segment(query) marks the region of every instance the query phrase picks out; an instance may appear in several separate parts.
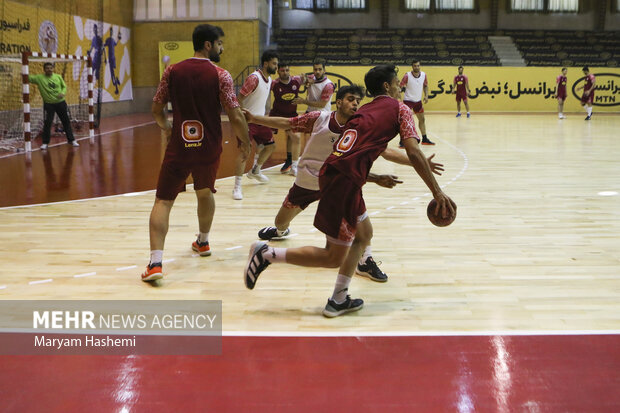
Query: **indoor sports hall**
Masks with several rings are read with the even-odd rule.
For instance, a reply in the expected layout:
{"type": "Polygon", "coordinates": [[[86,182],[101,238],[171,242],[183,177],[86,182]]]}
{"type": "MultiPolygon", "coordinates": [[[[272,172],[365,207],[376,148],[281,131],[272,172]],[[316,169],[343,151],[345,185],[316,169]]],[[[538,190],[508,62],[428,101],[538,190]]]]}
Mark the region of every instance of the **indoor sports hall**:
{"type": "MultiPolygon", "coordinates": [[[[620,412],[620,45],[620,0],[0,0],[0,411],[5,412],[320,412],[345,409],[365,412],[620,412]],[[235,177],[240,144],[235,118],[222,101],[221,152],[215,185],[215,212],[208,238],[211,256],[201,256],[192,243],[201,239],[193,177],[188,177],[171,210],[160,279],[143,283],[141,276],[150,259],[150,218],[168,139],[152,113],[159,84],[196,53],[191,34],[201,23],[221,27],[223,53],[208,64],[227,71],[242,107],[248,108],[247,81],[268,66],[262,53],[274,49],[293,77],[302,74],[296,113],[305,116],[312,87],[327,79],[334,87],[326,109],[338,112],[337,91],[353,84],[364,86],[365,76],[374,66],[395,64],[398,80],[407,79],[401,99],[422,93],[414,118],[423,156],[444,165],[436,183],[457,204],[456,220],[444,228],[432,225],[426,212],[433,195],[414,168],[378,157],[370,172],[403,181],[391,189],[368,183],[362,193],[372,228],[372,258],[387,276],[387,283],[354,274],[347,293],[365,301],[361,310],[335,317],[324,317],[339,269],[278,264],[265,269],[252,291],[244,285],[248,254],[261,229],[272,225],[296,177],[282,170],[289,157],[285,130],[273,134],[275,150],[258,170],[269,182],[255,178],[254,154],[265,149],[253,143],[239,182],[235,177]],[[240,181],[243,199],[232,198],[240,181]]],[[[325,235],[314,226],[316,201],[294,219],[287,235],[266,244],[277,249],[327,245],[325,235]]],[[[397,154],[409,154],[396,136],[387,146],[397,154]]],[[[180,105],[160,104],[171,123],[180,105]]],[[[374,100],[368,93],[359,102],[359,112],[374,100]]],[[[301,162],[311,138],[301,136],[301,162]]],[[[272,83],[281,76],[277,70],[262,79],[272,83]]]]}

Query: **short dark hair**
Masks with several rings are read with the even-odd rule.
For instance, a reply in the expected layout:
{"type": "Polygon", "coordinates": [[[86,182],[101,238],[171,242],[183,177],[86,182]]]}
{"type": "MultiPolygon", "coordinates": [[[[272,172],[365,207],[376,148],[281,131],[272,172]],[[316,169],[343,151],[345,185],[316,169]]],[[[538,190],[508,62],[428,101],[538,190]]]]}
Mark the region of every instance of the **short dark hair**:
{"type": "Polygon", "coordinates": [[[589,73],[589,67],[587,66],[583,66],[582,71],[588,71],[589,73]]]}
{"type": "Polygon", "coordinates": [[[568,68],[564,67],[560,70],[562,71],[567,70],[567,69],[568,68]]]}
{"type": "Polygon", "coordinates": [[[352,85],[348,85],[340,87],[337,92],[336,95],[336,100],[344,98],[346,94],[350,94],[359,96],[363,98],[365,94],[365,91],[363,87],[359,85],[353,84],[352,85]]]}
{"type": "Polygon", "coordinates": [[[214,26],[207,24],[202,24],[195,27],[192,36],[194,51],[199,51],[204,49],[204,42],[209,40],[213,45],[215,41],[224,36],[223,30],[218,26],[214,26]]]}
{"type": "Polygon", "coordinates": [[[263,52],[261,59],[261,65],[265,63],[266,62],[268,62],[274,58],[278,58],[279,57],[277,52],[274,50],[267,50],[263,52]]]}
{"type": "Polygon", "coordinates": [[[326,61],[324,58],[316,58],[313,62],[313,66],[316,65],[322,65],[323,69],[325,69],[326,61]]]}
{"type": "Polygon", "coordinates": [[[417,58],[413,58],[411,62],[412,66],[414,63],[420,63],[420,59],[417,58]]]}
{"type": "Polygon", "coordinates": [[[279,62],[278,65],[278,69],[285,67],[288,67],[289,65],[288,63],[284,62],[279,62]]]}
{"type": "Polygon", "coordinates": [[[462,69],[465,68],[461,65],[462,66],[458,66],[458,69],[462,69]]]}
{"type": "Polygon", "coordinates": [[[385,82],[391,83],[393,78],[397,76],[397,72],[396,67],[392,64],[385,64],[383,65],[379,65],[374,67],[367,72],[364,78],[365,85],[368,91],[371,96],[377,96],[385,93],[386,92],[383,86],[385,82]]]}
{"type": "Polygon", "coordinates": [[[51,66],[52,66],[53,69],[54,65],[52,62],[45,62],[43,66],[44,70],[46,68],[44,67],[51,66]]]}

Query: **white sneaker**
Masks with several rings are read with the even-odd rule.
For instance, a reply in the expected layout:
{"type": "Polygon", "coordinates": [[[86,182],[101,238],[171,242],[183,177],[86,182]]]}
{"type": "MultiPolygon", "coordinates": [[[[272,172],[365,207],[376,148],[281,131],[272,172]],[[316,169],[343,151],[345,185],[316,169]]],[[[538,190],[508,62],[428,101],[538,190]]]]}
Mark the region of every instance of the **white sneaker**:
{"type": "Polygon", "coordinates": [[[269,180],[270,179],[266,176],[259,170],[258,173],[254,173],[253,170],[251,170],[247,173],[247,177],[255,179],[261,183],[267,183],[269,180]]]}
{"type": "Polygon", "coordinates": [[[232,195],[234,200],[242,200],[243,198],[242,190],[241,187],[234,186],[233,193],[232,195]]]}
{"type": "Polygon", "coordinates": [[[79,143],[75,140],[72,141],[67,143],[74,147],[79,147],[79,143]]]}
{"type": "Polygon", "coordinates": [[[561,114],[559,114],[559,119],[565,119],[566,118],[565,115],[561,114]]]}
{"type": "Polygon", "coordinates": [[[41,150],[47,150],[48,148],[48,144],[42,144],[40,147],[41,150]]]}
{"type": "Polygon", "coordinates": [[[288,172],[288,174],[296,177],[297,175],[297,165],[295,165],[293,164],[288,172]]]}

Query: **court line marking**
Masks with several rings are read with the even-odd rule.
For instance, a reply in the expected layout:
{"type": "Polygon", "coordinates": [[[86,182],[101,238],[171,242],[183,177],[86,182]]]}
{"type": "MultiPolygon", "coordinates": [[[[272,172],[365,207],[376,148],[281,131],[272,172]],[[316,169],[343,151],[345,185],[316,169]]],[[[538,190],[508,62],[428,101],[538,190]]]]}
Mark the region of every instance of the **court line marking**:
{"type": "Polygon", "coordinates": [[[87,273],[79,274],[72,276],[75,278],[87,277],[88,276],[96,275],[96,272],[91,272],[87,273]]]}
{"type": "Polygon", "coordinates": [[[29,282],[29,285],[34,285],[38,284],[49,283],[53,281],[53,279],[49,278],[51,279],[48,279],[32,281],[29,282]]]}
{"type": "Polygon", "coordinates": [[[122,271],[130,269],[137,268],[137,265],[131,265],[127,266],[121,267],[116,268],[116,271],[122,271]]]}
{"type": "Polygon", "coordinates": [[[0,290],[5,289],[8,287],[6,285],[2,285],[1,287],[0,285],[0,290]]]}
{"type": "Polygon", "coordinates": [[[243,246],[239,245],[238,246],[228,247],[230,248],[225,248],[226,251],[234,250],[236,249],[243,248],[243,246]]]}

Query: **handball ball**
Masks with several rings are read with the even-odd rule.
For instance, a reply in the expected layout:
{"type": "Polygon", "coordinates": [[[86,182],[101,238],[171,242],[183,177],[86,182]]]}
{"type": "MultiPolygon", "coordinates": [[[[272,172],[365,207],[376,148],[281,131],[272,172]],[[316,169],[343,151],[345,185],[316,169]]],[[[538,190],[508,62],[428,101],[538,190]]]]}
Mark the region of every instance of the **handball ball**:
{"type": "Polygon", "coordinates": [[[444,227],[449,225],[455,220],[456,216],[456,212],[457,208],[453,201],[452,204],[454,210],[454,214],[450,214],[445,218],[441,216],[441,210],[436,216],[435,211],[437,204],[436,199],[432,199],[429,203],[427,207],[427,215],[430,222],[436,226],[440,227],[444,227]]]}
{"type": "Polygon", "coordinates": [[[166,55],[164,57],[163,55],[162,62],[166,65],[168,65],[170,62],[170,56],[166,55]]]}

